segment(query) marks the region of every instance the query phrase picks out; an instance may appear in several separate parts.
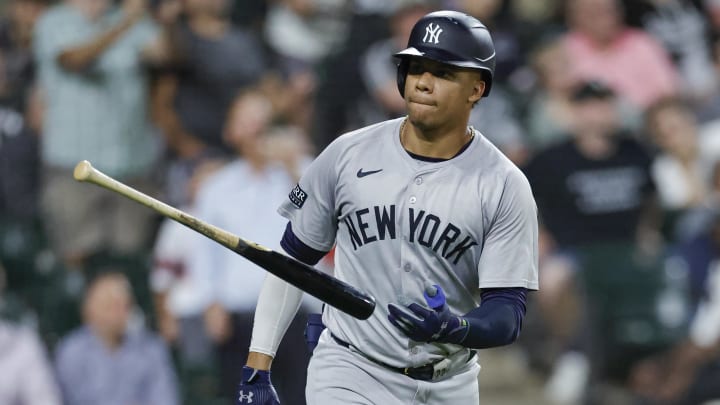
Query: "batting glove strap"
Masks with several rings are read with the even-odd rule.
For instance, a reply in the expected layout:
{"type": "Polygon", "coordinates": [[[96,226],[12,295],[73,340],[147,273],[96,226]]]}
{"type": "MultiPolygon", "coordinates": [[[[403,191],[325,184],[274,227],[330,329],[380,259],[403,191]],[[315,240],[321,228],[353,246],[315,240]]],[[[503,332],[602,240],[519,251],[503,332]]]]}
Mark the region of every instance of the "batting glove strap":
{"type": "Polygon", "coordinates": [[[279,399],[276,391],[271,382],[270,375],[270,371],[258,370],[244,365],[242,372],[242,379],[239,387],[236,404],[241,405],[249,404],[262,405],[280,405],[279,399]]]}
{"type": "Polygon", "coordinates": [[[439,340],[439,342],[448,343],[460,344],[464,342],[469,332],[469,324],[466,318],[457,316],[453,318],[457,321],[457,323],[453,322],[453,327],[448,327],[446,335],[439,340]]]}

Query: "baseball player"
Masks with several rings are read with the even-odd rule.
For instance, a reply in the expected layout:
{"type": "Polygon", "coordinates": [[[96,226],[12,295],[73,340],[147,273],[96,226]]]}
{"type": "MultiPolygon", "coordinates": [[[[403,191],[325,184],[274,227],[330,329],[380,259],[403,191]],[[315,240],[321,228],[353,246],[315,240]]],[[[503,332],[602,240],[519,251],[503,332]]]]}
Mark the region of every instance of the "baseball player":
{"type": "MultiPolygon", "coordinates": [[[[327,328],[321,334],[309,366],[306,393],[307,404],[479,404],[477,349],[511,344],[519,334],[525,310],[527,290],[538,289],[536,208],[528,182],[520,171],[480,133],[467,125],[472,106],[490,93],[496,54],[488,29],[477,19],[459,12],[441,11],[425,15],[413,28],[407,49],[398,53],[398,87],[407,105],[407,116],[377,124],[340,136],[318,156],[278,210],[289,222],[280,243],[287,254],[312,265],[335,245],[335,276],[374,295],[378,305],[372,316],[363,322],[326,305],[322,319],[327,328]]],[[[237,398],[237,404],[278,404],[268,371],[280,341],[299,305],[302,292],[269,274],[263,286],[256,311],[251,346],[237,398]]]]}

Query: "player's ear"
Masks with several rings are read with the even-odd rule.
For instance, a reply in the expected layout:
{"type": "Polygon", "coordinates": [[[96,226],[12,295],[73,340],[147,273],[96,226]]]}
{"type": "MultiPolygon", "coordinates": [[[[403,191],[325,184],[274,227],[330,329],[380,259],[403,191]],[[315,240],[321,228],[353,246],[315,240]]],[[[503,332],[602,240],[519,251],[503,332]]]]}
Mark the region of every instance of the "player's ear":
{"type": "Polygon", "coordinates": [[[468,99],[469,104],[474,104],[480,100],[485,90],[486,84],[481,75],[477,75],[474,79],[472,89],[473,90],[468,99]]]}

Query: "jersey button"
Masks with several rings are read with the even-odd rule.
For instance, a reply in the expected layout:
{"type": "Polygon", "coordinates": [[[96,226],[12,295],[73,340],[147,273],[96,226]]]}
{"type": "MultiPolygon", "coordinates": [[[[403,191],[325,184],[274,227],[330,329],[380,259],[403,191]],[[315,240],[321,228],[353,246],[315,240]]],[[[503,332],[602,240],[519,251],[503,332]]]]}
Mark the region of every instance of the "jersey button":
{"type": "Polygon", "coordinates": [[[409,200],[410,203],[413,204],[417,201],[417,198],[415,196],[411,196],[409,200]]]}
{"type": "Polygon", "coordinates": [[[422,181],[422,177],[417,177],[415,180],[415,184],[418,185],[422,184],[423,180],[422,181]]]}
{"type": "Polygon", "coordinates": [[[409,263],[405,263],[403,267],[405,272],[410,272],[411,268],[411,265],[409,263]]]}
{"type": "Polygon", "coordinates": [[[412,355],[413,354],[417,354],[419,350],[418,349],[417,347],[413,347],[411,350],[412,355]]]}

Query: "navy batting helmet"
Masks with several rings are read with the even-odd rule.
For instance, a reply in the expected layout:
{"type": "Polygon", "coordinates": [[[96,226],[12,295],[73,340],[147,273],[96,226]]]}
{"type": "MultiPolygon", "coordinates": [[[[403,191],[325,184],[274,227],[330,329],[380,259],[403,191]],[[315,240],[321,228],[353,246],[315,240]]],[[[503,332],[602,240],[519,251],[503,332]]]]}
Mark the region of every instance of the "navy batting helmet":
{"type": "Polygon", "coordinates": [[[397,73],[397,83],[400,94],[404,96],[405,81],[408,70],[408,57],[422,57],[453,66],[480,70],[486,83],[483,97],[487,96],[490,92],[495,65],[495,48],[488,29],[477,19],[469,15],[455,11],[436,11],[428,14],[421,18],[414,26],[411,32],[407,48],[395,54],[400,60],[397,73]]]}

